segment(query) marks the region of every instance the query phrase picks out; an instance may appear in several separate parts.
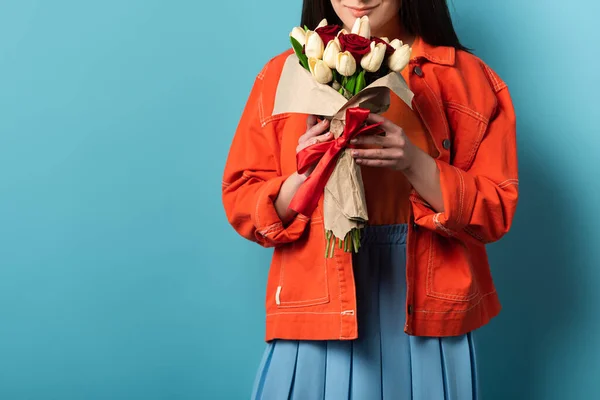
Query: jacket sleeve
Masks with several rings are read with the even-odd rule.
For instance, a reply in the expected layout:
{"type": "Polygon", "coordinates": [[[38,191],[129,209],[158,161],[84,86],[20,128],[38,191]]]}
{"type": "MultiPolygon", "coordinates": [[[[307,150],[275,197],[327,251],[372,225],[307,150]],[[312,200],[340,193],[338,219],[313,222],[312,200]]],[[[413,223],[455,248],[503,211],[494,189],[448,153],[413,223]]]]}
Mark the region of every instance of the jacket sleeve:
{"type": "Polygon", "coordinates": [[[486,244],[497,241],[510,230],[518,200],[518,165],[517,161],[515,113],[508,89],[505,84],[495,86],[497,101],[496,110],[489,123],[469,169],[463,170],[440,160],[436,160],[439,171],[444,204],[444,212],[436,213],[414,191],[411,200],[416,224],[435,231],[447,237],[455,237],[459,240],[486,244]]]}
{"type": "Polygon", "coordinates": [[[276,69],[270,61],[257,77],[237,128],[227,159],[222,182],[222,200],[228,221],[240,235],[265,247],[272,247],[297,240],[303,233],[310,219],[302,215],[298,215],[284,226],[275,209],[274,204],[282,185],[290,174],[282,175],[279,158],[280,152],[277,128],[282,126],[287,115],[270,116],[274,96],[278,77],[274,77],[271,70],[276,69]]]}

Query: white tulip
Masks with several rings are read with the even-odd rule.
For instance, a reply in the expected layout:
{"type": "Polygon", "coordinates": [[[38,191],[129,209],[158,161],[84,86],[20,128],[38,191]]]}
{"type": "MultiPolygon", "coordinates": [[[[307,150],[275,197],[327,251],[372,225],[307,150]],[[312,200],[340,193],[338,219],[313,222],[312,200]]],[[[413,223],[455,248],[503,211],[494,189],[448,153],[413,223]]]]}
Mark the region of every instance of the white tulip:
{"type": "Polygon", "coordinates": [[[370,39],[371,35],[370,34],[370,25],[368,16],[363,16],[363,17],[356,19],[356,20],[352,29],[351,33],[370,39]]]}
{"type": "Polygon", "coordinates": [[[336,38],[330,41],[327,45],[324,51],[323,57],[323,61],[326,63],[329,68],[334,69],[336,68],[337,58],[338,55],[341,51],[340,41],[336,38]]]}
{"type": "Polygon", "coordinates": [[[303,47],[306,43],[306,32],[303,28],[299,27],[294,27],[290,34],[290,36],[300,43],[303,47]]]}
{"type": "Polygon", "coordinates": [[[322,84],[326,84],[330,82],[333,78],[333,74],[331,70],[324,61],[313,58],[309,58],[308,60],[310,71],[316,81],[322,84]]]}
{"type": "Polygon", "coordinates": [[[357,65],[356,67],[356,62],[353,56],[348,50],[344,52],[340,52],[337,57],[336,68],[339,73],[344,76],[352,76],[356,71],[357,65]]]}
{"type": "Polygon", "coordinates": [[[401,40],[397,39],[393,39],[389,44],[395,49],[397,49],[403,45],[403,42],[401,40]]]}
{"type": "Polygon", "coordinates": [[[322,19],[320,23],[318,25],[316,29],[327,26],[328,24],[328,23],[326,19],[322,19]]]}
{"type": "Polygon", "coordinates": [[[340,35],[344,35],[349,33],[348,31],[342,28],[338,33],[336,36],[336,38],[339,38],[340,35]]]}
{"type": "Polygon", "coordinates": [[[321,59],[323,55],[324,49],[324,44],[319,34],[313,31],[307,31],[306,36],[305,54],[309,58],[314,58],[321,59]]]}
{"type": "Polygon", "coordinates": [[[368,72],[375,72],[379,70],[383,62],[386,52],[387,46],[383,43],[379,43],[371,42],[371,48],[370,52],[363,56],[361,60],[361,64],[362,68],[368,72]]]}
{"type": "Polygon", "coordinates": [[[381,37],[381,39],[385,42],[389,44],[390,42],[389,38],[385,37],[381,37]]]}
{"type": "Polygon", "coordinates": [[[392,71],[401,72],[408,64],[410,60],[411,48],[407,45],[403,45],[399,48],[390,56],[388,63],[389,67],[392,71]]]}

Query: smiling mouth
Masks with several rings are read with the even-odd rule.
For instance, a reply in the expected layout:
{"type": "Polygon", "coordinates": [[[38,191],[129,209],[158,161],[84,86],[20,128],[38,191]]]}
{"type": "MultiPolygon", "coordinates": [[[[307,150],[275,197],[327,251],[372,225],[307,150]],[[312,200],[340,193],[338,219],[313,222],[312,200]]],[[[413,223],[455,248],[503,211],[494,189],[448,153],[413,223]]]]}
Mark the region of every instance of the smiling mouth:
{"type": "Polygon", "coordinates": [[[359,8],[357,7],[346,6],[351,12],[354,16],[355,18],[359,18],[367,15],[373,10],[378,6],[376,6],[359,8]]]}

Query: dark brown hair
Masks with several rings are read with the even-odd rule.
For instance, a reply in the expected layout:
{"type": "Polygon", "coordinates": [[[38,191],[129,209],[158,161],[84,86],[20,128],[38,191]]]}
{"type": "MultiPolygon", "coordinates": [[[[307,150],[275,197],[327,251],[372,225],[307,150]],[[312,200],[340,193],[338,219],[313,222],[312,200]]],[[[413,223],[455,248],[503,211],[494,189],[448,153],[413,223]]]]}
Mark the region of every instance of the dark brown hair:
{"type": "MultiPolygon", "coordinates": [[[[466,47],[461,44],[455,31],[446,0],[401,0],[401,8],[399,14],[401,20],[404,28],[409,33],[420,37],[427,43],[434,46],[447,46],[462,50],[469,51],[466,47]]],[[[301,26],[315,27],[325,17],[330,24],[335,24],[342,25],[333,8],[330,0],[304,0],[303,4],[301,20],[301,26]]]]}

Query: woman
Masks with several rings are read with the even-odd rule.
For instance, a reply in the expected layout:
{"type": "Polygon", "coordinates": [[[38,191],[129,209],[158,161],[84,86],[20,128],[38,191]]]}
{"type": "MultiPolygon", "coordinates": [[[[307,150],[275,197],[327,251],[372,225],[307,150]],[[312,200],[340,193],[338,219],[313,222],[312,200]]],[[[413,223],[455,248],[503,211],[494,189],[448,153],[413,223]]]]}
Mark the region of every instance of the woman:
{"type": "Polygon", "coordinates": [[[507,86],[487,65],[464,49],[456,36],[445,0],[304,0],[302,26],[315,27],[322,18],[350,30],[356,18],[368,15],[373,36],[398,38],[412,46],[411,62],[402,74],[415,94],[412,112],[394,95],[390,108],[383,116],[371,115],[370,122],[382,122],[386,135],[359,137],[351,154],[362,168],[369,218],[358,254],[338,252],[330,259],[324,258],[323,201],[311,216],[297,215],[287,209],[291,199],[308,176],[296,173],[296,152],[314,143],[331,140],[326,121],[318,122],[316,117],[289,114],[271,116],[278,79],[289,51],[271,60],[257,78],[234,139],[224,174],[223,199],[229,221],[242,236],[266,246],[275,248],[268,280],[266,304],[267,317],[266,334],[268,345],[256,379],[253,399],[454,399],[465,400],[477,398],[476,359],[472,333],[499,313],[500,306],[490,273],[485,244],[499,240],[509,230],[517,204],[518,186],[514,112],[507,86]]]}

